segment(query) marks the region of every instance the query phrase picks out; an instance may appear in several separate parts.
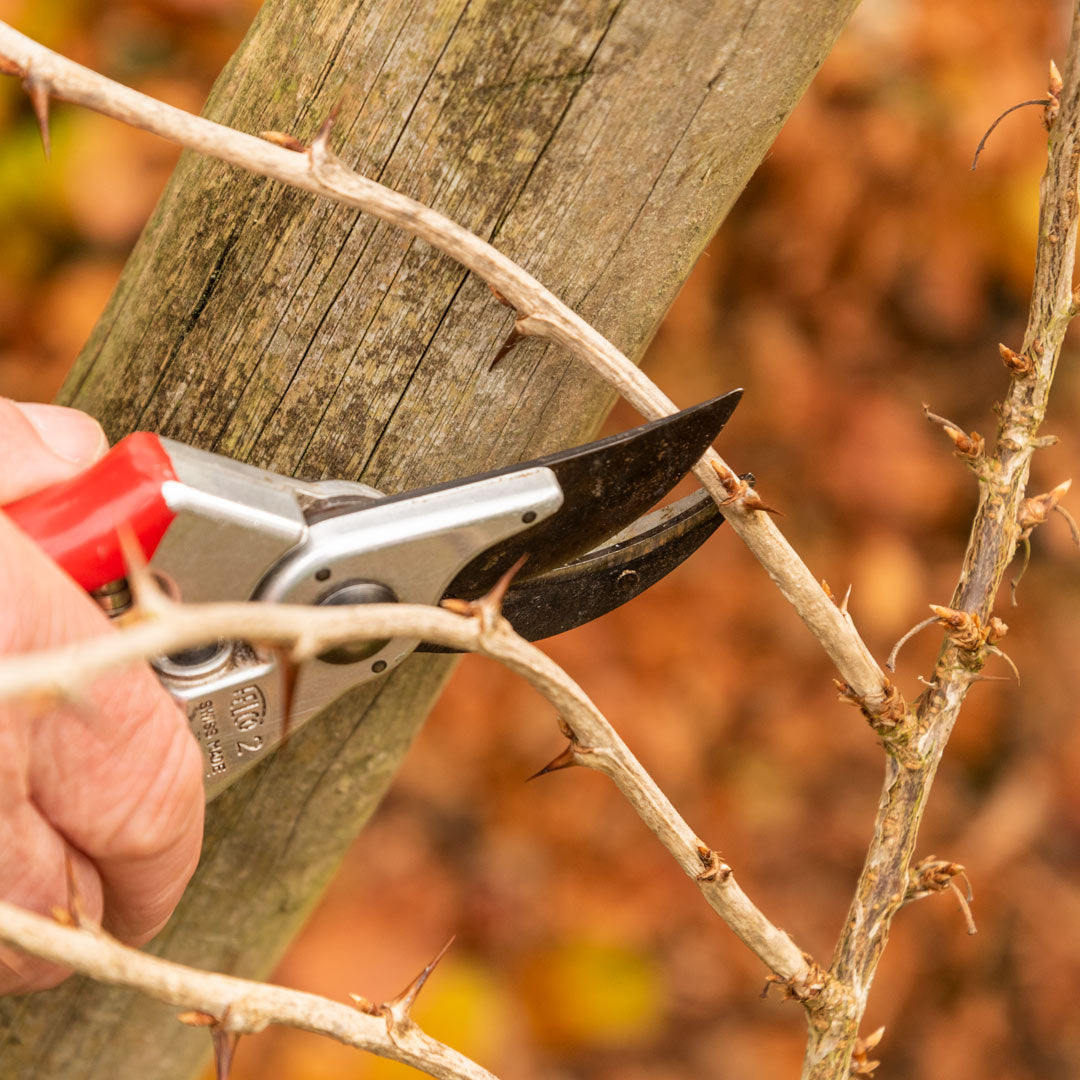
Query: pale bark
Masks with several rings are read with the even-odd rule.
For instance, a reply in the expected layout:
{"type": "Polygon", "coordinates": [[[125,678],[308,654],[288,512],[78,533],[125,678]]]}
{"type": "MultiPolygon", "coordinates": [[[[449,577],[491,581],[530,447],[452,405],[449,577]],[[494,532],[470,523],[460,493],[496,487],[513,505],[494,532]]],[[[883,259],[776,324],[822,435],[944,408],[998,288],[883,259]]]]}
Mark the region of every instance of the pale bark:
{"type": "MultiPolygon", "coordinates": [[[[958,582],[948,606],[930,605],[946,634],[927,687],[892,731],[883,734],[888,764],[869,849],[831,965],[828,998],[811,1018],[811,1036],[803,1074],[806,1080],[838,1080],[848,1076],[852,1053],[876,969],[887,943],[893,919],[905,903],[925,893],[927,859],[913,866],[919,829],[940,762],[966,696],[1007,628],[995,615],[1001,583],[1021,541],[1056,507],[1071,485],[1067,480],[1045,494],[1027,497],[1031,461],[1036,451],[1058,440],[1040,436],[1064,339],[1080,300],[1073,290],[1080,205],[1080,4],[1074,4],[1063,80],[1052,65],[1050,77],[1048,162],[1040,185],[1039,234],[1028,323],[1019,353],[1004,345],[999,349],[1010,379],[1008,390],[995,411],[999,424],[992,444],[966,436],[946,420],[945,430],[978,480],[979,499],[958,582]]],[[[939,876],[933,888],[942,889],[962,867],[939,876]]],[[[987,357],[987,370],[1000,377],[997,357],[987,357]]]]}

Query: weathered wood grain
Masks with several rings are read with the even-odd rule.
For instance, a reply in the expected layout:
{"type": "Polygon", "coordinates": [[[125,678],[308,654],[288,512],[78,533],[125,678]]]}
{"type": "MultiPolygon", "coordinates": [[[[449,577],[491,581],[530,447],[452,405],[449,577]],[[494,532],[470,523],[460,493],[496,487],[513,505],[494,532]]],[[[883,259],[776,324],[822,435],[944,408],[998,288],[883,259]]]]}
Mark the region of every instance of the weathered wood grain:
{"type": "MultiPolygon", "coordinates": [[[[404,0],[269,0],[211,94],[206,114],[246,131],[285,130],[306,141],[340,100],[334,147],[347,163],[449,214],[517,259],[632,356],[639,356],[674,295],[854,8],[855,0],[788,5],[777,0],[440,0],[426,3],[404,0]]],[[[487,369],[513,318],[482,285],[444,256],[368,217],[185,153],[65,389],[62,399],[98,414],[113,438],[140,426],[277,469],[314,477],[359,477],[390,492],[530,457],[589,437],[612,401],[606,388],[555,350],[527,341],[493,373],[487,369]]],[[[211,808],[202,866],[181,908],[152,948],[175,959],[246,975],[264,976],[314,903],[349,843],[372,811],[450,669],[445,657],[412,660],[386,681],[351,694],[211,808]]],[[[184,1028],[161,1006],[75,979],[54,992],[0,1003],[5,1032],[0,1068],[3,1077],[103,1080],[186,1077],[199,1067],[209,1046],[205,1033],[184,1028]]]]}

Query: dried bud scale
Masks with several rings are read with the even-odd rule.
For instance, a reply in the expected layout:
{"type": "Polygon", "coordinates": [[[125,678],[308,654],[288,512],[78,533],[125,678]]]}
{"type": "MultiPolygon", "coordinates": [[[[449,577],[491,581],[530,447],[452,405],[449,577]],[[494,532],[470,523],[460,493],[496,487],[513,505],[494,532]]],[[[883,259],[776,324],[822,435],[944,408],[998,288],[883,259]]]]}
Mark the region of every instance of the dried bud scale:
{"type": "Polygon", "coordinates": [[[999,343],[998,347],[1001,358],[1006,367],[1014,377],[1022,378],[1031,375],[1034,368],[1031,358],[1010,348],[1003,343],[999,343]]]}
{"type": "Polygon", "coordinates": [[[275,130],[265,130],[259,132],[259,137],[265,140],[288,150],[296,152],[304,152],[308,149],[306,145],[295,137],[288,133],[275,130]]]}
{"type": "Polygon", "coordinates": [[[1059,484],[1048,492],[1025,499],[1020,506],[1017,517],[1017,523],[1021,531],[1020,539],[1027,539],[1035,527],[1045,522],[1052,511],[1058,508],[1060,502],[1071,488],[1071,478],[1059,484]]]}
{"type": "Polygon", "coordinates": [[[956,424],[949,420],[930,411],[929,407],[924,401],[923,406],[924,414],[928,421],[940,426],[953,443],[959,456],[973,460],[982,457],[985,445],[983,437],[976,432],[966,433],[956,424]]]}
{"type": "Polygon", "coordinates": [[[1052,126],[1060,110],[1060,97],[1063,87],[1062,77],[1054,61],[1051,59],[1049,63],[1048,89],[1049,99],[1044,110],[1044,124],[1048,131],[1052,126]]]}

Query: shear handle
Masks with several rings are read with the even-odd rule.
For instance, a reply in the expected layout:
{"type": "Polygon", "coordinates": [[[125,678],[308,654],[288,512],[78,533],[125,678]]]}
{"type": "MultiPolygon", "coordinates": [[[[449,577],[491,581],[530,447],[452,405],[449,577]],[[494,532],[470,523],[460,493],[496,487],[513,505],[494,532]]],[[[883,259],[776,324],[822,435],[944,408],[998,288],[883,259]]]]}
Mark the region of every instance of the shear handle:
{"type": "Polygon", "coordinates": [[[2,507],[3,512],[85,590],[93,590],[126,575],[118,533],[126,526],[132,532],[148,561],[176,516],[167,504],[161,486],[177,479],[173,463],[156,435],[139,431],[123,439],[98,462],[78,475],[2,507]]]}

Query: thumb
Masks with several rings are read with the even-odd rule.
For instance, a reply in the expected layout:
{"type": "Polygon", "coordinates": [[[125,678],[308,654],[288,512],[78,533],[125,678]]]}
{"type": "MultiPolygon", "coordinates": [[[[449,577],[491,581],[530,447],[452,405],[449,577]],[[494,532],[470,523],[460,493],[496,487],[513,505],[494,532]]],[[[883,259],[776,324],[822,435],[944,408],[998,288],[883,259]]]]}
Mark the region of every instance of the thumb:
{"type": "Polygon", "coordinates": [[[19,403],[0,397],[0,506],[76,474],[98,459],[108,448],[106,437],[96,420],[75,409],[41,403],[19,403]]]}

